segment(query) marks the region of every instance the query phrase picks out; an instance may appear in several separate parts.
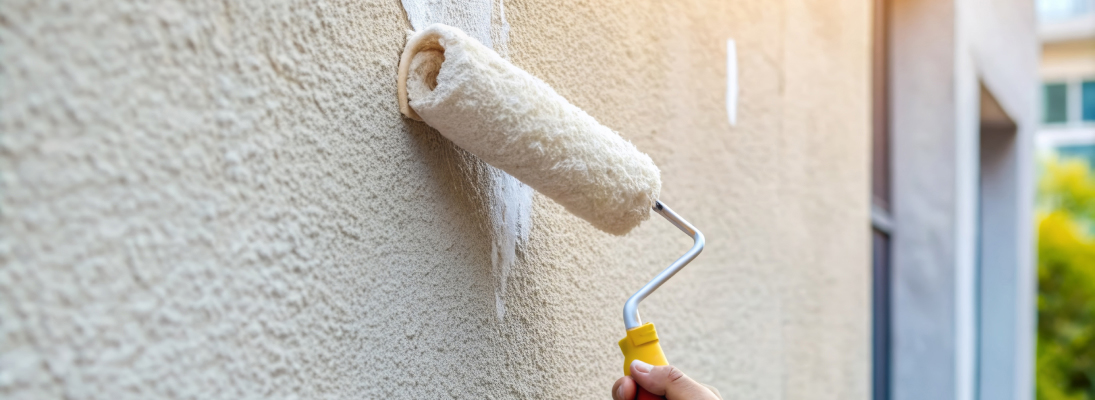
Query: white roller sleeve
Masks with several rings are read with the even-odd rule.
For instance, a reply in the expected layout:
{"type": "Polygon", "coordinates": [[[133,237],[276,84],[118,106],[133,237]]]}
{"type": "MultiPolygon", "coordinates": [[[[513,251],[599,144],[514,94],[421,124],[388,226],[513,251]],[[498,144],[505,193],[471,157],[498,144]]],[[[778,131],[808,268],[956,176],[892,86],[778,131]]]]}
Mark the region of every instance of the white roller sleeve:
{"type": "Polygon", "coordinates": [[[407,117],[423,121],[456,144],[490,164],[508,173],[564,206],[567,210],[609,233],[623,235],[649,217],[650,210],[660,191],[660,172],[649,156],[558,94],[544,82],[512,64],[456,28],[440,24],[434,24],[412,35],[402,56],[399,68],[398,92],[401,110],[407,117]]]}

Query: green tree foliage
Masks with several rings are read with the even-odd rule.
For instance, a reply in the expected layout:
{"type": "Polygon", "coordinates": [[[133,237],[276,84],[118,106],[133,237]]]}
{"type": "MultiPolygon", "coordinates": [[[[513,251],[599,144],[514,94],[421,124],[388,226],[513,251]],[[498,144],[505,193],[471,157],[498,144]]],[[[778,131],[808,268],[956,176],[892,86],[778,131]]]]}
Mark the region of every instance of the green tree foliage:
{"type": "Polygon", "coordinates": [[[1039,186],[1038,237],[1038,278],[1037,399],[1042,400],[1095,400],[1095,233],[1095,177],[1086,163],[1080,160],[1065,160],[1049,159],[1043,165],[1044,169],[1039,186]]]}

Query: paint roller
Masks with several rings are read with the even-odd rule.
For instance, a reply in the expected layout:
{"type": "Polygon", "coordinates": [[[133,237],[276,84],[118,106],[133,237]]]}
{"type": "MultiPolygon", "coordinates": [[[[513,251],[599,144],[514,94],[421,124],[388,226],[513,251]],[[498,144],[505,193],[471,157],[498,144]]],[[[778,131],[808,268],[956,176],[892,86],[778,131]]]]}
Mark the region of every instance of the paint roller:
{"type": "Polygon", "coordinates": [[[458,29],[442,24],[435,24],[411,35],[399,63],[397,93],[401,111],[406,117],[425,122],[454,143],[486,162],[506,172],[565,207],[568,211],[590,222],[594,227],[615,235],[624,235],[649,217],[652,209],[694,240],[692,248],[630,297],[624,305],[623,316],[627,333],[618,343],[625,358],[624,373],[629,376],[631,360],[638,359],[653,365],[668,365],[653,323],[642,323],[638,311],[638,304],[695,258],[704,248],[704,235],[658,199],[661,187],[660,172],[649,156],[555,92],[549,85],[509,62],[458,29]]]}

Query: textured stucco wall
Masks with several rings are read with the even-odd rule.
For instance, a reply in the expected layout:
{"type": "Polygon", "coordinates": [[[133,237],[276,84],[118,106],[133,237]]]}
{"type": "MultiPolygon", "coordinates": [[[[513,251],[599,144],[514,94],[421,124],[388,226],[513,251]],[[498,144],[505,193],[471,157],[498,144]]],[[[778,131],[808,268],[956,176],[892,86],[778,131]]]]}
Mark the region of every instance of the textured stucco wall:
{"type": "MultiPolygon", "coordinates": [[[[621,306],[629,294],[688,247],[689,240],[664,221],[652,220],[622,239],[601,233],[538,194],[534,197],[531,230],[505,283],[506,314],[497,319],[489,224],[476,163],[426,126],[400,118],[395,99],[395,69],[409,23],[399,1],[10,1],[0,11],[0,398],[384,398],[388,397],[605,398],[620,369],[621,306]]],[[[656,322],[670,360],[730,398],[864,399],[868,392],[868,16],[867,1],[602,2],[505,2],[509,57],[652,156],[664,171],[663,199],[706,233],[709,247],[700,258],[644,303],[643,318],[656,322]],[[737,42],[741,91],[736,128],[728,125],[725,106],[726,39],[737,42]]]]}

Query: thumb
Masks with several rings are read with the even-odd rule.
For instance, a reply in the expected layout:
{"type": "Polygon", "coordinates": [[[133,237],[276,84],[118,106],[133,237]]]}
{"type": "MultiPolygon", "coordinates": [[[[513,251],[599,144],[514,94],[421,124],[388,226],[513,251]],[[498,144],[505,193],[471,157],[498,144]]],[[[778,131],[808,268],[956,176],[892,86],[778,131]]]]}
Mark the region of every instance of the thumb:
{"type": "Polygon", "coordinates": [[[669,400],[720,400],[711,390],[688,377],[680,370],[672,366],[654,366],[639,360],[634,360],[630,366],[632,379],[641,387],[652,394],[662,396],[669,400]]]}

